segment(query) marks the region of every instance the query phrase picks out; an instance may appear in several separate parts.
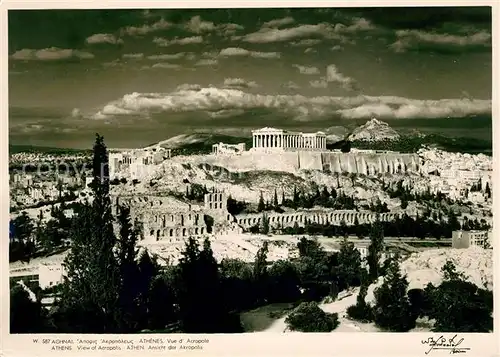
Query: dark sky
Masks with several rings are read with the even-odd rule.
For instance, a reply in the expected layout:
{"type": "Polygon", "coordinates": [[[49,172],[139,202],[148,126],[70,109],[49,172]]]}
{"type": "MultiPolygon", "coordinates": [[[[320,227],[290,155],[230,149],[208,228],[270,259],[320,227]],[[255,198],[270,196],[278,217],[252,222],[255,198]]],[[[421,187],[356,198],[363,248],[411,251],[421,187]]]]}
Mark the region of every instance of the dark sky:
{"type": "Polygon", "coordinates": [[[474,8],[258,9],[187,10],[35,10],[9,11],[9,113],[11,143],[72,147],[91,146],[94,131],[104,134],[108,145],[126,147],[144,145],[182,133],[209,131],[243,134],[262,126],[274,126],[299,130],[325,129],[337,125],[359,124],[373,117],[389,122],[393,126],[447,134],[491,138],[491,9],[487,7],[474,8]]]}

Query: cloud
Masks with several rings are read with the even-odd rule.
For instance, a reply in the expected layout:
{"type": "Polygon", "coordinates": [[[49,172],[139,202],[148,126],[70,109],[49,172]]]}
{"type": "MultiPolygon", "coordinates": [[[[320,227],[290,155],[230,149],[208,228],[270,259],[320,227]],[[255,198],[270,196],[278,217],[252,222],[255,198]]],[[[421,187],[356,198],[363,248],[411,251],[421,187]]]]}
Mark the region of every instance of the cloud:
{"type": "Polygon", "coordinates": [[[87,38],[86,41],[87,44],[123,44],[123,40],[119,38],[112,34],[105,34],[99,33],[101,34],[95,34],[87,38]]]}
{"type": "Polygon", "coordinates": [[[321,73],[317,67],[311,67],[299,65],[297,64],[293,64],[292,67],[297,68],[301,74],[310,75],[317,75],[321,73]]]}
{"type": "Polygon", "coordinates": [[[271,20],[262,24],[261,28],[276,28],[294,23],[296,21],[291,17],[286,17],[284,18],[271,20]]]}
{"type": "Polygon", "coordinates": [[[300,88],[301,87],[296,84],[296,83],[292,81],[289,81],[287,82],[283,84],[282,83],[282,87],[287,89],[291,89],[295,90],[300,88]]]}
{"type": "Polygon", "coordinates": [[[186,53],[184,52],[180,52],[178,53],[170,54],[166,54],[152,55],[148,56],[147,59],[152,60],[172,60],[184,58],[186,55],[186,53]]]}
{"type": "Polygon", "coordinates": [[[62,49],[54,47],[49,48],[41,49],[38,50],[32,49],[23,49],[16,52],[10,56],[11,59],[16,60],[24,60],[29,61],[33,60],[46,61],[58,60],[79,59],[93,59],[95,56],[91,53],[83,51],[71,49],[62,49]]]}
{"type": "Polygon", "coordinates": [[[182,84],[178,86],[177,85],[176,91],[198,91],[202,89],[202,87],[198,84],[182,84]]]}
{"type": "Polygon", "coordinates": [[[253,81],[247,81],[241,78],[226,78],[224,81],[224,87],[227,88],[237,88],[239,89],[254,88],[258,87],[257,83],[253,81]]]}
{"type": "Polygon", "coordinates": [[[487,48],[491,47],[491,34],[485,31],[481,31],[466,35],[455,35],[444,33],[429,32],[418,30],[400,30],[396,32],[397,40],[389,46],[396,52],[403,52],[409,49],[421,49],[422,45],[445,48],[454,47],[460,48],[473,47],[480,47],[487,48]]]}
{"type": "Polygon", "coordinates": [[[165,19],[161,19],[154,23],[149,25],[145,25],[138,27],[132,26],[126,27],[120,30],[120,35],[137,36],[143,36],[147,34],[164,30],[169,29],[173,26],[173,24],[164,20],[165,19]]]}
{"type": "Polygon", "coordinates": [[[79,108],[74,108],[71,112],[71,117],[75,118],[79,118],[83,116],[82,115],[81,112],[79,108]]]}
{"type": "Polygon", "coordinates": [[[182,66],[178,64],[174,64],[163,62],[161,63],[157,63],[151,66],[151,68],[155,68],[170,69],[175,69],[177,70],[182,68],[182,66]]]}
{"type": "Polygon", "coordinates": [[[184,25],[184,29],[190,32],[197,34],[216,32],[224,36],[228,36],[235,33],[239,30],[243,30],[245,28],[242,26],[237,24],[231,23],[214,24],[213,22],[204,20],[198,15],[193,17],[184,25]]]}
{"type": "Polygon", "coordinates": [[[229,47],[231,48],[226,48],[222,50],[219,52],[219,56],[225,57],[234,56],[248,56],[256,58],[267,59],[280,58],[281,54],[278,52],[266,52],[250,51],[243,48],[233,47],[229,47]]]}
{"type": "Polygon", "coordinates": [[[199,34],[205,32],[210,32],[215,30],[216,28],[215,24],[213,22],[207,21],[202,20],[200,16],[194,16],[185,24],[185,28],[191,32],[199,34]]]}
{"type": "Polygon", "coordinates": [[[336,45],[332,47],[329,49],[332,51],[339,51],[343,50],[343,47],[339,45],[336,45]]]}
{"type": "Polygon", "coordinates": [[[316,49],[312,48],[308,48],[304,50],[304,53],[317,53],[316,49]]]}
{"type": "Polygon", "coordinates": [[[328,66],[327,65],[326,74],[326,82],[340,83],[344,88],[349,90],[353,90],[356,82],[353,78],[348,77],[339,72],[336,66],[332,64],[328,66]]]}
{"type": "Polygon", "coordinates": [[[326,78],[323,77],[318,80],[313,80],[309,82],[311,87],[316,88],[326,88],[328,87],[328,83],[326,79],[326,78]]]}
{"type": "Polygon", "coordinates": [[[218,60],[214,59],[199,59],[195,64],[195,66],[211,66],[216,65],[218,64],[218,60]]]}
{"type": "Polygon", "coordinates": [[[131,93],[107,104],[92,117],[98,119],[104,119],[123,116],[140,116],[155,112],[184,112],[234,110],[248,110],[263,109],[272,110],[288,116],[294,120],[308,120],[319,118],[330,119],[335,116],[348,119],[368,119],[375,116],[381,119],[429,118],[452,118],[483,114],[491,114],[491,100],[467,99],[418,100],[391,96],[358,96],[338,97],[324,96],[308,97],[301,95],[274,95],[254,94],[235,89],[224,89],[212,87],[193,90],[179,90],[169,93],[131,93]]]}
{"type": "Polygon", "coordinates": [[[292,42],[291,45],[294,46],[313,46],[322,42],[322,40],[320,39],[303,39],[301,40],[292,42]]]}
{"type": "Polygon", "coordinates": [[[240,39],[246,42],[255,43],[265,43],[289,41],[298,38],[302,38],[312,36],[321,36],[327,39],[346,41],[350,41],[344,36],[358,32],[378,29],[367,20],[358,18],[353,21],[350,25],[322,23],[313,25],[311,24],[300,25],[296,27],[283,29],[278,29],[265,27],[253,33],[248,34],[236,39],[240,39]]]}
{"type": "Polygon", "coordinates": [[[122,57],[125,59],[140,59],[144,58],[144,54],[142,53],[131,53],[127,54],[123,54],[122,57]]]}
{"type": "Polygon", "coordinates": [[[183,45],[196,44],[203,43],[203,38],[200,36],[191,36],[193,37],[177,38],[177,37],[171,40],[170,40],[164,38],[160,38],[158,37],[153,39],[154,43],[161,47],[166,47],[172,45],[183,45]]]}

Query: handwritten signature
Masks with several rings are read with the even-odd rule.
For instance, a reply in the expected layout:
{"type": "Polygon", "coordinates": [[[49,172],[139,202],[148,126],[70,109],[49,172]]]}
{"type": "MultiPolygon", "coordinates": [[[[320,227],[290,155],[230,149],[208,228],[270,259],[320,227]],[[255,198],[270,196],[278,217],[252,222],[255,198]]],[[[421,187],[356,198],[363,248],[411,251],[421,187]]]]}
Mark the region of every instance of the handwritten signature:
{"type": "Polygon", "coordinates": [[[421,340],[421,344],[429,346],[429,349],[424,353],[427,355],[431,352],[435,350],[447,350],[451,354],[461,353],[465,353],[470,350],[470,348],[464,347],[459,347],[465,339],[461,338],[458,338],[456,333],[452,338],[445,338],[443,334],[437,338],[429,337],[425,340],[421,340]]]}

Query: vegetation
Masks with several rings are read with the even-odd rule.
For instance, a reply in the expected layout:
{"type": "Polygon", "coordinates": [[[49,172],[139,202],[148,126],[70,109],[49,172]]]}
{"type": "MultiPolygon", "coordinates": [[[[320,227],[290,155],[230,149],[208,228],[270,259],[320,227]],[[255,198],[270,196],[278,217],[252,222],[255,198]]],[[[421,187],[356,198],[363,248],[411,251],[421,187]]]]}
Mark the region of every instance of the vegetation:
{"type": "MultiPolygon", "coordinates": [[[[299,258],[268,263],[268,241],[258,250],[254,263],[245,263],[236,259],[225,259],[217,263],[208,238],[202,244],[192,237],[187,241],[178,266],[159,267],[154,257],[145,252],[139,255],[136,249],[138,223],[131,220],[129,210],[121,206],[117,219],[119,229],[115,234],[109,194],[109,176],[107,170],[107,151],[102,137],[98,135],[94,147],[92,192],[95,200],[74,206],[74,218],[64,216],[64,206],[53,209],[52,218],[43,226],[41,215],[35,223],[24,213],[11,222],[11,243],[17,242],[18,246],[11,245],[12,260],[18,254],[24,259],[31,258],[34,239],[40,240],[42,246],[52,249],[62,242],[71,240],[71,250],[64,263],[66,274],[63,284],[43,292],[36,292],[34,300],[21,285],[11,287],[11,331],[22,333],[135,333],[147,330],[157,332],[220,333],[243,332],[238,313],[273,303],[301,304],[286,319],[289,329],[308,332],[329,332],[339,325],[337,314],[327,314],[316,304],[327,296],[334,300],[340,291],[362,285],[357,304],[348,311],[349,317],[374,322],[381,328],[393,331],[405,331],[412,328],[417,316],[428,316],[436,320],[437,331],[486,331],[492,328],[492,293],[471,285],[448,263],[445,268],[445,280],[438,288],[430,285],[423,291],[406,292],[408,284],[395,259],[381,265],[382,242],[386,227],[383,222],[378,222],[366,232],[371,238],[369,272],[362,267],[361,256],[352,243],[344,239],[339,252],[329,254],[313,239],[302,238],[298,244],[299,258]],[[383,285],[375,291],[376,302],[373,307],[365,302],[369,282],[385,273],[387,274],[383,285]],[[56,295],[56,301],[50,312],[41,306],[41,297],[49,292],[56,295]],[[463,312],[460,316],[444,313],[450,309],[463,312]]],[[[342,225],[342,233],[348,233],[349,227],[342,225]]]]}
{"type": "Polygon", "coordinates": [[[287,317],[285,321],[289,329],[293,331],[310,332],[330,332],[339,326],[338,313],[329,314],[325,312],[314,302],[306,302],[301,304],[287,317]]]}

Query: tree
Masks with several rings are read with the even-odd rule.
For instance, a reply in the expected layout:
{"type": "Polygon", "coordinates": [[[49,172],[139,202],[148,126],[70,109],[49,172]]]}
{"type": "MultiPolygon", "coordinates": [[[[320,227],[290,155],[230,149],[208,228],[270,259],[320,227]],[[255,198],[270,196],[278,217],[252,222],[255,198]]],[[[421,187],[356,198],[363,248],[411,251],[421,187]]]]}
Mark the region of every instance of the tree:
{"type": "Polygon", "coordinates": [[[274,208],[278,207],[279,203],[278,202],[278,198],[276,189],[274,190],[273,203],[273,207],[276,207],[274,208]]]}
{"type": "Polygon", "coordinates": [[[262,191],[261,191],[259,200],[257,210],[259,211],[257,212],[261,212],[264,211],[266,207],[263,196],[262,191]]]}
{"type": "Polygon", "coordinates": [[[109,174],[107,150],[102,137],[97,134],[94,147],[93,164],[93,180],[90,185],[94,196],[92,204],[84,205],[75,218],[71,233],[72,243],[71,250],[64,262],[64,267],[66,274],[61,303],[58,310],[63,323],[65,332],[116,333],[121,331],[122,321],[122,313],[119,302],[119,296],[121,281],[119,266],[113,251],[116,241],[112,225],[111,201],[109,195],[109,174]],[[93,320],[87,317],[93,315],[93,320]]]}
{"type": "Polygon", "coordinates": [[[398,262],[395,258],[391,263],[382,285],[375,290],[374,294],[377,302],[373,308],[373,315],[375,324],[382,329],[395,332],[405,332],[410,330],[415,327],[417,317],[413,312],[407,294],[408,282],[406,276],[401,275],[398,262]]]}
{"type": "Polygon", "coordinates": [[[358,286],[361,282],[361,274],[362,269],[361,264],[361,255],[358,249],[355,248],[354,243],[346,241],[348,239],[344,239],[341,244],[341,245],[338,257],[338,265],[335,270],[338,280],[338,284],[340,288],[347,288],[351,286],[358,286]]]}
{"type": "Polygon", "coordinates": [[[267,285],[268,281],[267,260],[267,256],[269,249],[267,240],[265,240],[262,245],[259,249],[256,255],[253,270],[253,277],[256,288],[256,295],[259,302],[265,301],[267,298],[267,285]]]}
{"type": "Polygon", "coordinates": [[[286,318],[285,322],[290,330],[304,332],[330,332],[339,326],[338,313],[330,314],[326,313],[314,302],[303,302],[286,318]]]}
{"type": "Polygon", "coordinates": [[[299,287],[300,281],[295,265],[287,260],[278,260],[272,264],[269,270],[269,302],[292,302],[297,300],[300,295],[299,287]]]}
{"type": "Polygon", "coordinates": [[[41,304],[37,301],[33,301],[23,286],[17,284],[10,289],[10,333],[38,333],[43,332],[44,322],[41,304]]]}
{"type": "Polygon", "coordinates": [[[361,285],[360,290],[357,297],[357,303],[348,307],[347,311],[347,315],[352,319],[365,323],[373,321],[373,310],[371,306],[366,302],[366,297],[368,290],[368,282],[366,279],[361,285]]]}
{"type": "Polygon", "coordinates": [[[370,244],[368,250],[367,261],[369,269],[369,276],[372,281],[379,277],[379,267],[381,256],[383,249],[383,240],[384,238],[382,225],[378,217],[377,220],[372,226],[370,233],[370,244]]]}
{"type": "Polygon", "coordinates": [[[265,214],[263,214],[262,217],[262,222],[261,233],[266,235],[269,234],[270,228],[269,219],[267,215],[265,214]]]}

